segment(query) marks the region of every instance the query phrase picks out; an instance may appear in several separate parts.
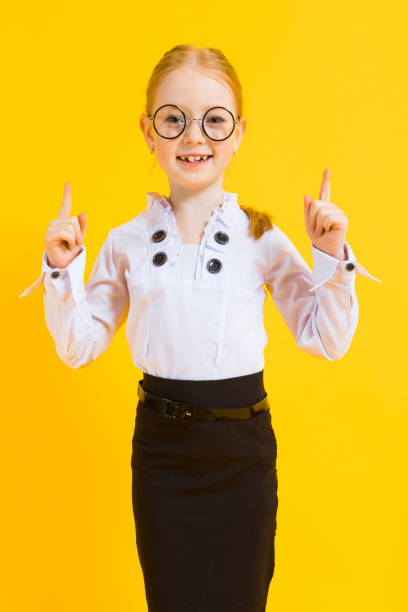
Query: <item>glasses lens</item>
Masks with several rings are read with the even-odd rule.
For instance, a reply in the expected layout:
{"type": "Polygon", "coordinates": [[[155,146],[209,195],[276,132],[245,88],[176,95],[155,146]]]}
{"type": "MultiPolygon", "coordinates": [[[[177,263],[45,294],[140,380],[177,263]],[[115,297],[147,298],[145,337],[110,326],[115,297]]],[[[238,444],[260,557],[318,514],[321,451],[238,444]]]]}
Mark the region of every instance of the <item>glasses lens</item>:
{"type": "MultiPolygon", "coordinates": [[[[165,138],[175,138],[182,133],[185,126],[185,120],[181,111],[175,105],[165,105],[155,114],[154,125],[159,135],[165,138]]],[[[204,125],[204,130],[207,136],[213,140],[224,140],[231,134],[234,128],[234,120],[232,114],[222,107],[216,107],[211,109],[205,114],[204,125]]]]}
{"type": "Polygon", "coordinates": [[[218,107],[211,109],[206,113],[204,121],[204,130],[209,137],[214,140],[224,140],[231,134],[234,128],[234,123],[233,116],[225,109],[221,107],[218,107]]]}
{"type": "Polygon", "coordinates": [[[181,133],[184,127],[184,116],[177,107],[170,105],[163,106],[156,114],[154,121],[155,127],[158,133],[165,138],[175,138],[181,133]]]}

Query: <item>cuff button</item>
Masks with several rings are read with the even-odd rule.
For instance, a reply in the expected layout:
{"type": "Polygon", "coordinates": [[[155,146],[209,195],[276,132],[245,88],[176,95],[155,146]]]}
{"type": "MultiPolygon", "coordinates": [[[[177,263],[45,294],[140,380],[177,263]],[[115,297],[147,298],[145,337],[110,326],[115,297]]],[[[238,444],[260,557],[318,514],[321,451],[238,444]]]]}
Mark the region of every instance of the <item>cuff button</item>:
{"type": "Polygon", "coordinates": [[[348,271],[352,271],[355,267],[356,266],[352,263],[347,263],[346,266],[346,270],[348,271]]]}
{"type": "Polygon", "coordinates": [[[54,271],[51,273],[51,277],[54,278],[58,278],[60,276],[60,272],[58,271],[54,271]]]}

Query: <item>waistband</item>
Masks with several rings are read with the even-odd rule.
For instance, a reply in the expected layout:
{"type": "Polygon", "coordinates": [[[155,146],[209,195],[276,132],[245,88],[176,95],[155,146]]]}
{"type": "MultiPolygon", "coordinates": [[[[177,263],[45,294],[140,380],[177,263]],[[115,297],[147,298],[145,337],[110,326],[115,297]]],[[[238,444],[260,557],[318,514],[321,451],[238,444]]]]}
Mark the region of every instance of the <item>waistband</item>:
{"type": "Polygon", "coordinates": [[[171,379],[156,376],[143,372],[143,388],[149,393],[179,402],[191,403],[206,408],[236,408],[255,404],[266,397],[263,379],[263,370],[247,375],[221,379],[199,380],[171,379]]]}

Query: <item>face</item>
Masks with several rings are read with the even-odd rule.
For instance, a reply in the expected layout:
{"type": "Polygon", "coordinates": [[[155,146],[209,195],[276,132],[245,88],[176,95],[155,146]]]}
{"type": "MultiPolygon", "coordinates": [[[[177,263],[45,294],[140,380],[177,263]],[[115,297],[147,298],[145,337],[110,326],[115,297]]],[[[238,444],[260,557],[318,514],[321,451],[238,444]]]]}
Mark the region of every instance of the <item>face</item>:
{"type": "MultiPolygon", "coordinates": [[[[148,119],[146,113],[140,117],[140,126],[150,150],[154,146],[158,162],[168,176],[170,187],[178,185],[186,189],[204,188],[214,183],[223,175],[231,160],[234,151],[237,151],[246,127],[246,119],[241,117],[239,125],[235,125],[233,133],[225,140],[216,142],[207,137],[201,129],[201,121],[190,121],[181,135],[173,139],[161,138],[154,129],[152,120],[148,119]],[[193,154],[208,155],[207,161],[196,164],[180,161],[179,157],[193,154]]],[[[153,107],[149,110],[152,116],[161,105],[172,104],[182,109],[186,117],[202,118],[207,109],[212,107],[221,106],[232,112],[235,120],[237,120],[237,111],[233,94],[228,85],[216,79],[197,67],[184,67],[167,74],[156,91],[153,107]]]]}

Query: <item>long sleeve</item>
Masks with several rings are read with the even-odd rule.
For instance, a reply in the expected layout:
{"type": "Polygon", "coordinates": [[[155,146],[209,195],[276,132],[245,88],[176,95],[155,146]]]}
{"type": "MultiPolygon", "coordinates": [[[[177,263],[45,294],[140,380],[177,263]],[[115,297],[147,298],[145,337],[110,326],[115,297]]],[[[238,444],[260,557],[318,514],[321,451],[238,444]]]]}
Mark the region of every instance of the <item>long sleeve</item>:
{"type": "Polygon", "coordinates": [[[359,264],[349,244],[345,243],[347,260],[339,260],[311,245],[313,257],[313,270],[311,270],[292,242],[276,225],[269,233],[269,267],[265,278],[265,282],[274,302],[295,339],[298,347],[314,357],[326,358],[331,361],[340,359],[348,350],[356,329],[359,315],[359,308],[355,288],[356,272],[377,281],[383,282],[370,274],[359,264]]]}
{"type": "Polygon", "coordinates": [[[86,249],[84,245],[74,260],[65,268],[50,268],[45,251],[42,257],[42,273],[38,280],[18,297],[26,296],[43,283],[43,292],[46,324],[55,342],[57,353],[63,362],[75,369],[88,365],[104,352],[112,340],[115,333],[125,320],[129,304],[129,295],[124,272],[124,260],[120,253],[114,250],[112,232],[110,231],[94,264],[88,283],[84,286],[84,276],[86,257],[86,249]]]}

